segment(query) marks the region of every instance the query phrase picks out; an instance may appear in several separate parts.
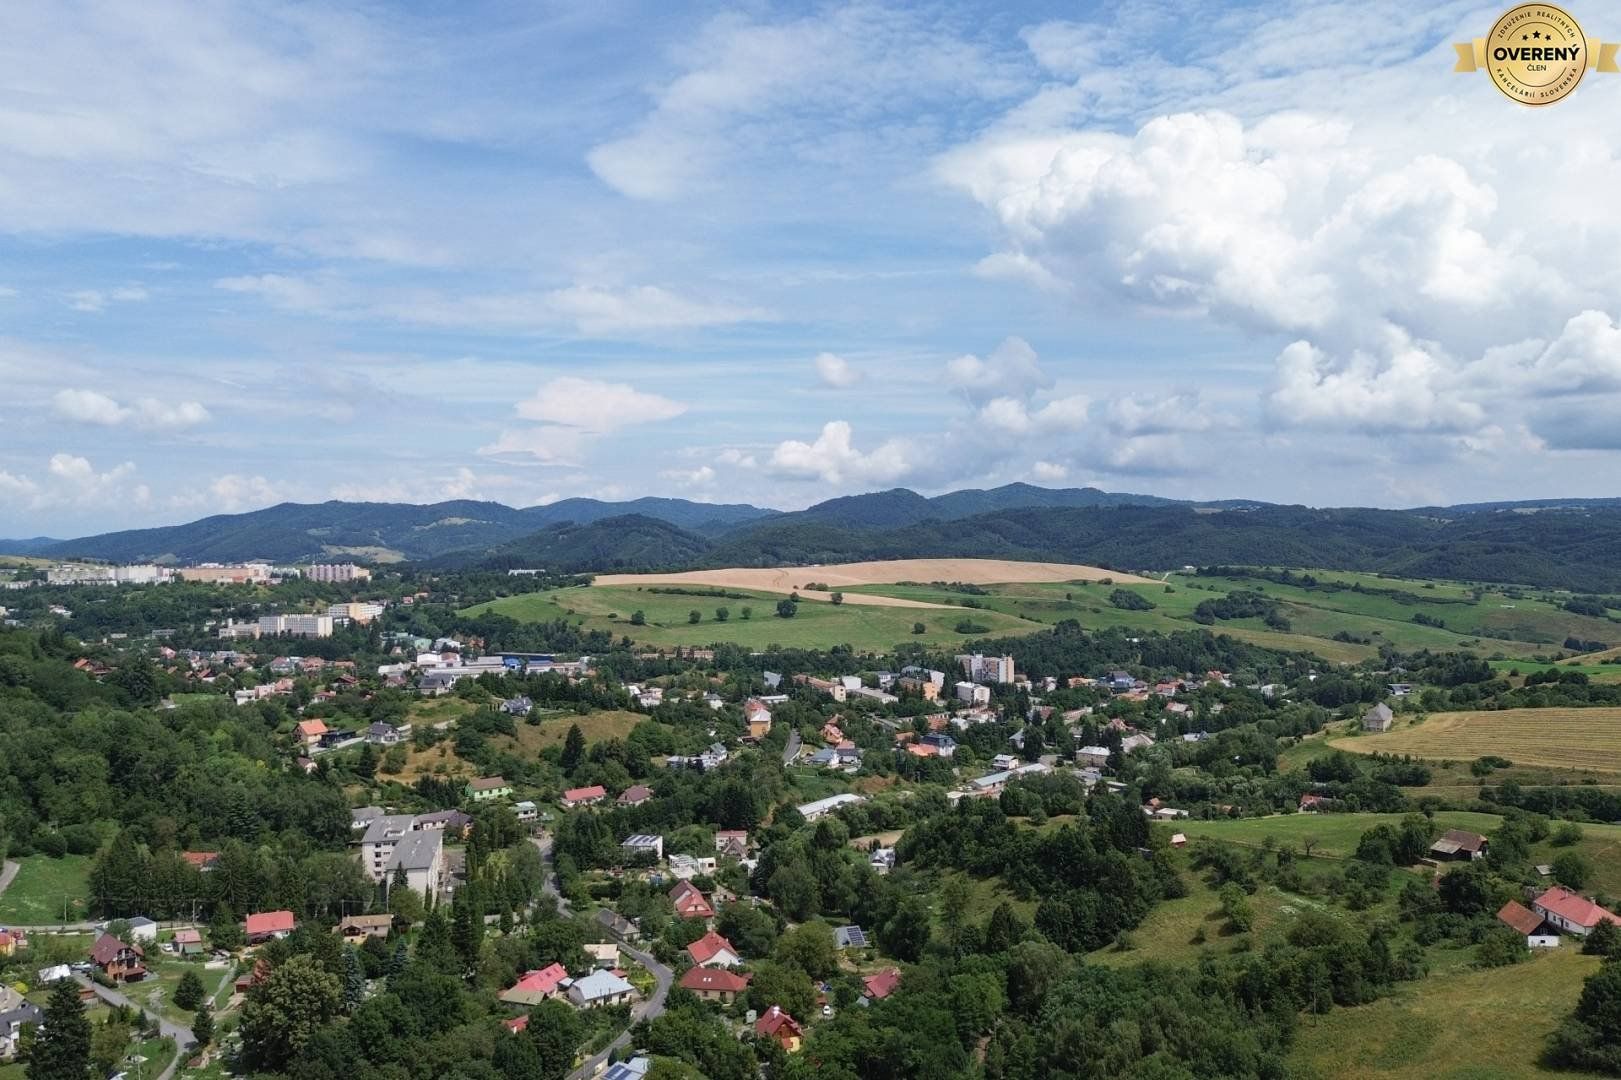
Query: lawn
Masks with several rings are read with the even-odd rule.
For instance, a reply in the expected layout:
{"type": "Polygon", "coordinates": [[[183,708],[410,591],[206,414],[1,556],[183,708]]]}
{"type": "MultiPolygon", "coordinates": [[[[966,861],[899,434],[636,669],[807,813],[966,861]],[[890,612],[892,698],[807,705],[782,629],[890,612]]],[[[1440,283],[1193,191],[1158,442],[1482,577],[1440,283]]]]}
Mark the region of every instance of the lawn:
{"type": "Polygon", "coordinates": [[[1547,708],[1436,713],[1421,722],[1400,726],[1388,732],[1333,740],[1333,746],[1359,753],[1381,752],[1412,755],[1421,758],[1466,761],[1493,754],[1521,764],[1621,774],[1621,708],[1547,708]]]}
{"type": "Polygon", "coordinates": [[[14,881],[0,897],[0,924],[45,925],[83,921],[86,916],[89,871],[92,859],[88,856],[69,855],[58,858],[36,855],[17,859],[20,869],[14,881]],[[64,903],[67,917],[64,921],[64,903]]]}
{"type": "MultiPolygon", "coordinates": [[[[1299,850],[1303,840],[1314,840],[1313,855],[1348,856],[1354,852],[1363,833],[1381,823],[1398,824],[1404,814],[1344,814],[1324,813],[1275,815],[1265,817],[1212,820],[1189,820],[1176,823],[1175,830],[1183,832],[1191,839],[1204,837],[1249,846],[1259,846],[1268,835],[1299,850]]],[[[1496,815],[1457,811],[1439,811],[1433,817],[1440,829],[1457,828],[1486,834],[1496,829],[1502,820],[1496,815]]]]}
{"type": "Polygon", "coordinates": [[[1488,662],[1495,671],[1511,676],[1517,675],[1521,676],[1548,671],[1581,673],[1587,675],[1590,681],[1600,683],[1610,683],[1621,682],[1621,663],[1540,662],[1521,660],[1498,660],[1488,662]]]}
{"type": "Polygon", "coordinates": [[[1301,1080],[1521,1080],[1526,1077],[1561,1077],[1567,1080],[1596,1080],[1592,1074],[1545,1070],[1536,1063],[1548,1034],[1573,1007],[1586,977],[1598,968],[1598,958],[1583,955],[1568,942],[1556,950],[1544,951],[1510,970],[1476,970],[1462,968],[1399,987],[1394,995],[1369,1005],[1303,1017],[1290,1062],[1301,1080]]]}
{"type": "Polygon", "coordinates": [[[549,746],[562,745],[570,728],[578,724],[588,745],[608,739],[625,739],[637,724],[648,718],[641,714],[627,711],[607,710],[580,715],[562,713],[549,717],[534,725],[519,721],[516,726],[517,736],[515,740],[501,735],[493,739],[495,745],[505,748],[515,748],[519,753],[535,754],[549,746]]]}
{"type": "Polygon", "coordinates": [[[776,644],[786,648],[826,648],[841,644],[868,651],[885,651],[904,641],[952,646],[974,637],[1026,633],[1043,628],[1041,623],[992,612],[951,609],[884,607],[851,603],[802,602],[793,618],[780,618],[774,613],[782,595],[756,591],[727,589],[737,596],[716,596],[652,591],[670,586],[588,586],[509,597],[467,609],[468,616],[491,610],[524,621],[566,620],[588,629],[602,629],[650,646],[706,646],[726,641],[760,650],[776,644]],[[981,633],[958,634],[955,626],[965,618],[985,628],[981,633]],[[644,625],[635,625],[630,620],[637,610],[643,613],[644,625]],[[728,610],[728,620],[718,620],[717,608],[728,610]],[[912,634],[916,623],[924,624],[925,633],[912,634]],[[690,622],[692,611],[699,612],[700,622],[690,622]]]}

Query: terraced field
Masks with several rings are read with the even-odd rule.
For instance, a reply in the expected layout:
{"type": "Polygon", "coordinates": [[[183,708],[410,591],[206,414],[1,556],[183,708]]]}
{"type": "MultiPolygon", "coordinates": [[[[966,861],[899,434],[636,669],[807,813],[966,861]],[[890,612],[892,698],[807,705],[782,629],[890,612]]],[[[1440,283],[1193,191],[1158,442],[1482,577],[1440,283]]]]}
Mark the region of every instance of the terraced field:
{"type": "Polygon", "coordinates": [[[1385,752],[1426,758],[1465,761],[1488,755],[1502,756],[1516,763],[1606,773],[1621,773],[1621,708],[1548,708],[1432,714],[1427,719],[1380,734],[1362,735],[1332,740],[1332,746],[1357,753],[1385,752]]]}

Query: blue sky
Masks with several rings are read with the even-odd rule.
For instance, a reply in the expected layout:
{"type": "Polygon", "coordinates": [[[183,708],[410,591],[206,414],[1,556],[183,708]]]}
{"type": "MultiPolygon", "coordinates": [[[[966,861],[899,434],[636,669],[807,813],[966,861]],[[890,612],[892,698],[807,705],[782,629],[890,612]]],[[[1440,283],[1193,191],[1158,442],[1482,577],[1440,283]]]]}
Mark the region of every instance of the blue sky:
{"type": "MultiPolygon", "coordinates": [[[[667,495],[795,508],[839,494],[904,484],[927,492],[1018,481],[1188,496],[1392,506],[1513,497],[1614,494],[1621,397],[1621,160],[1609,130],[1621,77],[1591,74],[1573,97],[1548,110],[1513,107],[1481,77],[1453,74],[1451,42],[1485,34],[1498,10],[1471,4],[1127,5],[514,3],[440,5],[19,3],[0,11],[0,536],[67,535],[182,520],[289,500],[490,498],[521,506],[571,496],[667,495]]],[[[1621,2],[1575,10],[1593,37],[1621,37],[1621,2]]]]}

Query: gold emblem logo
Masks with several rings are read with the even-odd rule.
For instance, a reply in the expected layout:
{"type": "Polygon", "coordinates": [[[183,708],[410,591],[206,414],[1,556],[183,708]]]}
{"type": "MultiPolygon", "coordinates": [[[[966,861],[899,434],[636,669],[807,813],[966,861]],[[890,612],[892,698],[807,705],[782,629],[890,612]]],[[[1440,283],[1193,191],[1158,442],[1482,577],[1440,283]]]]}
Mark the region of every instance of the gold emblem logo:
{"type": "Polygon", "coordinates": [[[1573,92],[1590,66],[1602,72],[1617,72],[1616,54],[1619,45],[1588,41],[1579,24],[1566,12],[1548,4],[1530,3],[1511,8],[1499,18],[1486,38],[1453,45],[1459,56],[1455,71],[1485,71],[1500,91],[1513,100],[1529,106],[1546,106],[1561,100],[1573,92]]]}

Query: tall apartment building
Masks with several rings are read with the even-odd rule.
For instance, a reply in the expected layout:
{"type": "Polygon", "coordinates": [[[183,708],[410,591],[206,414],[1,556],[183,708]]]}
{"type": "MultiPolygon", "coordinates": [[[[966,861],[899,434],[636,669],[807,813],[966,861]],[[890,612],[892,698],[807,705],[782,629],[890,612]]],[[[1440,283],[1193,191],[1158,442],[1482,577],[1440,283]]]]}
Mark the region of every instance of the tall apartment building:
{"type": "Polygon", "coordinates": [[[370,569],[350,563],[343,564],[315,564],[310,566],[305,576],[310,580],[320,582],[339,583],[370,579],[370,569]]]}
{"type": "Polygon", "coordinates": [[[380,604],[364,602],[332,604],[328,608],[326,613],[334,619],[344,619],[361,624],[368,623],[382,614],[385,608],[380,604]]]}
{"type": "Polygon", "coordinates": [[[307,637],[330,637],[333,631],[333,618],[329,615],[295,614],[261,616],[259,620],[259,630],[261,636],[289,635],[307,637]]]}
{"type": "Polygon", "coordinates": [[[965,674],[972,681],[984,683],[1007,684],[1015,681],[1014,661],[1011,656],[995,657],[986,657],[980,654],[964,655],[956,656],[965,674]]]}
{"type": "Polygon", "coordinates": [[[174,571],[174,575],[184,581],[219,584],[263,583],[270,580],[270,565],[262,563],[249,563],[238,565],[208,565],[180,568],[174,571]]]}
{"type": "Polygon", "coordinates": [[[360,865],[374,882],[392,881],[397,869],[404,869],[408,886],[428,897],[436,896],[442,888],[445,872],[442,829],[416,829],[416,819],[411,815],[382,815],[371,820],[361,841],[360,865]]]}

